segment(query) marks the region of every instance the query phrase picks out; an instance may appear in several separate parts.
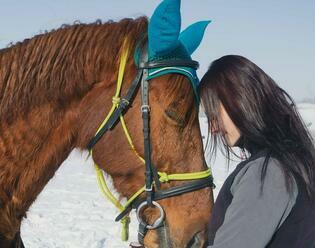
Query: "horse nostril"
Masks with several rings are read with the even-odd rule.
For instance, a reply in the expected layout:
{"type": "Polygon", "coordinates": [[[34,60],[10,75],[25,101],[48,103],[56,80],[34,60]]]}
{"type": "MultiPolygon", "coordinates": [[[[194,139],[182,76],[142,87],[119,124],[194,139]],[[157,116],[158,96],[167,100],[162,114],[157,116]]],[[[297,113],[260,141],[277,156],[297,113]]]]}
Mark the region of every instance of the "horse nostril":
{"type": "Polygon", "coordinates": [[[186,247],[187,248],[200,248],[203,243],[202,236],[202,232],[197,232],[188,243],[186,247]]]}

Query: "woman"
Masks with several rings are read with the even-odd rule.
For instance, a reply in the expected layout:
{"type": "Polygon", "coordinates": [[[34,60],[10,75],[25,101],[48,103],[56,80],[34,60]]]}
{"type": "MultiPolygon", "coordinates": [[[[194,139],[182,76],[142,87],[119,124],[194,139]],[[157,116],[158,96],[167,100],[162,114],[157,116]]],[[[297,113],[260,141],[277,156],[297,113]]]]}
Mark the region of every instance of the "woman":
{"type": "Polygon", "coordinates": [[[210,152],[214,155],[220,142],[229,158],[232,147],[240,147],[249,157],[244,161],[240,163],[227,179],[222,187],[216,200],[209,227],[209,248],[244,248],[279,247],[315,248],[315,182],[314,178],[315,152],[313,141],[298,113],[290,96],[282,89],[259,67],[247,59],[241,56],[229,55],[214,61],[201,81],[200,88],[201,100],[208,120],[211,137],[210,141],[211,147],[210,152]]]}

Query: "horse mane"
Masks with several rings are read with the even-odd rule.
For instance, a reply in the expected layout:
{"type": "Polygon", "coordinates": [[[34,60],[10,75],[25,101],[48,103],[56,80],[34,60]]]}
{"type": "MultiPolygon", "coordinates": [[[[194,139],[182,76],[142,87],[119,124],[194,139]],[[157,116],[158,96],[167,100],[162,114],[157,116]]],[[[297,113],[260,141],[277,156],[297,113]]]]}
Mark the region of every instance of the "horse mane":
{"type": "Polygon", "coordinates": [[[140,17],[136,19],[123,19],[118,22],[110,21],[103,24],[99,21],[88,24],[84,24],[64,25],[60,28],[47,33],[38,35],[34,37],[15,44],[8,48],[0,50],[0,112],[1,120],[8,123],[13,122],[16,118],[22,114],[26,115],[32,108],[45,104],[54,104],[65,107],[73,101],[81,99],[91,88],[94,84],[111,76],[106,74],[113,74],[117,72],[117,63],[124,38],[128,38],[131,47],[135,47],[135,43],[138,38],[146,32],[147,22],[147,17],[140,17]]]}

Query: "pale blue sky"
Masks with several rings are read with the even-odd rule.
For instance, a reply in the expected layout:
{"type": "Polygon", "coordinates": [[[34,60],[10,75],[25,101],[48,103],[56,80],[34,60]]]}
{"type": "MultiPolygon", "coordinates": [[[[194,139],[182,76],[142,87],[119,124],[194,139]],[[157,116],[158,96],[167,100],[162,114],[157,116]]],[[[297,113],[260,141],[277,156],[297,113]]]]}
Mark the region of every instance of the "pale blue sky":
{"type": "MultiPolygon", "coordinates": [[[[248,0],[182,0],[182,24],[183,28],[195,21],[206,19],[213,19],[212,23],[208,28],[201,46],[192,57],[201,63],[201,67],[198,73],[201,77],[212,60],[227,54],[239,54],[249,58],[263,69],[277,81],[279,85],[289,92],[298,101],[307,98],[315,99],[315,0],[266,0],[262,1],[248,0]]],[[[47,0],[30,0],[26,1],[8,0],[0,0],[0,48],[4,47],[9,43],[32,37],[44,30],[50,30],[58,27],[65,23],[70,24],[77,20],[84,22],[91,22],[101,18],[104,22],[109,19],[118,20],[125,17],[137,17],[143,15],[151,15],[159,0],[47,0]]]]}

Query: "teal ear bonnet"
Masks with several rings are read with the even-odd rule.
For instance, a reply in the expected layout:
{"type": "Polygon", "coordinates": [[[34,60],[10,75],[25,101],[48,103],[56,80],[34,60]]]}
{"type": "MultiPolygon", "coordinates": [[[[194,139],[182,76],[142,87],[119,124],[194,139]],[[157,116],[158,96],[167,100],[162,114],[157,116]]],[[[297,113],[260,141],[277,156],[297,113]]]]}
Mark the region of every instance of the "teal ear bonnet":
{"type": "MultiPolygon", "coordinates": [[[[187,27],[184,31],[180,32],[181,26],[180,4],[180,0],[165,0],[159,4],[159,5],[154,12],[149,22],[148,29],[148,51],[149,61],[153,61],[169,59],[171,60],[182,59],[191,59],[191,55],[197,48],[199,46],[204,35],[205,30],[210,21],[203,21],[197,22],[187,27]]],[[[174,73],[186,75],[190,80],[196,95],[199,83],[199,81],[195,69],[188,67],[165,67],[159,68],[149,69],[148,80],[165,74],[174,73]]]]}

